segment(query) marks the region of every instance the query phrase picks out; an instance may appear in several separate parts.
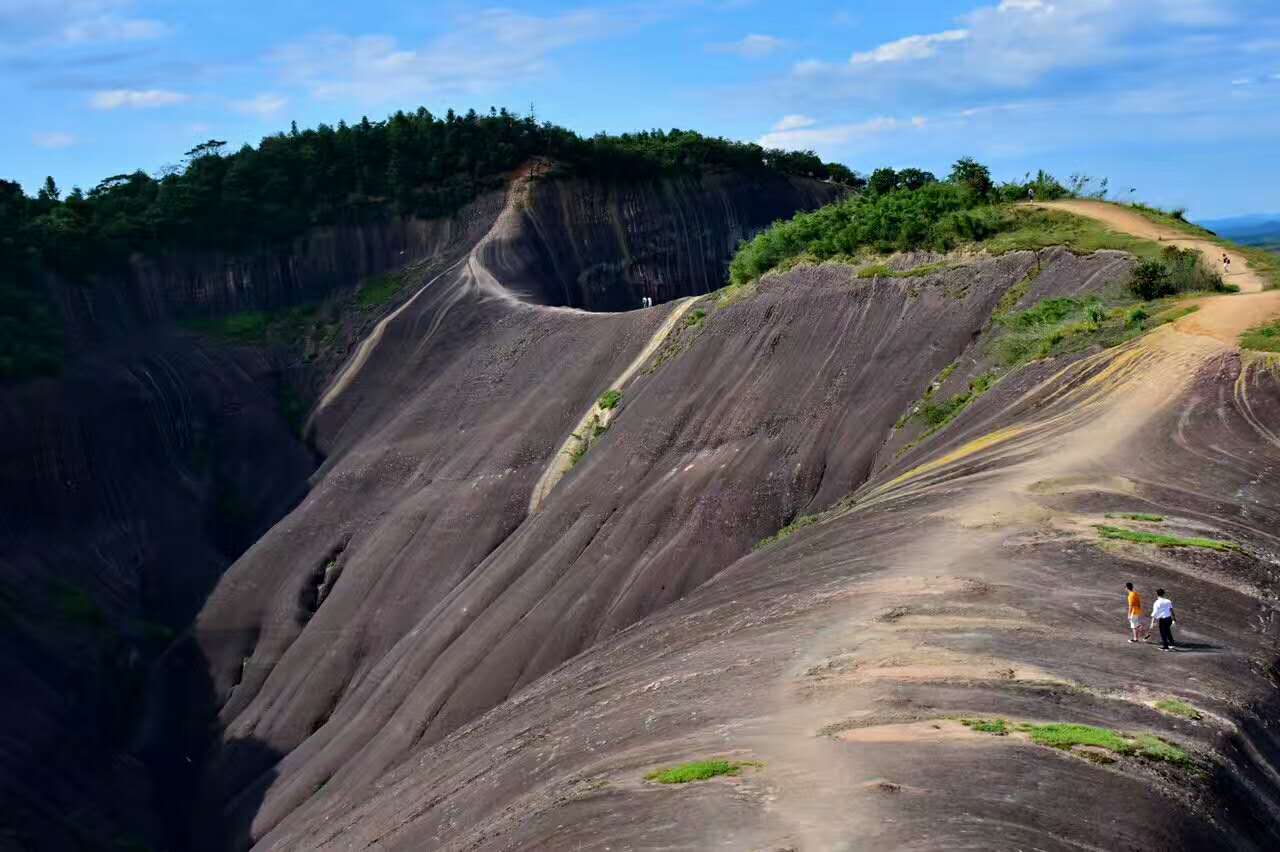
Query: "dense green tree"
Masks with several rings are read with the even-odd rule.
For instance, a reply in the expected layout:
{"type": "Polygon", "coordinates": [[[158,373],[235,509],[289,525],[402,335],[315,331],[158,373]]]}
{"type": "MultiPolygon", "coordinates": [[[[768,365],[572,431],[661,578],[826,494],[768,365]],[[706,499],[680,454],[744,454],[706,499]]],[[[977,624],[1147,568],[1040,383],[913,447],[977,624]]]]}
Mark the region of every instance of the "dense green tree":
{"type": "Polygon", "coordinates": [[[698,175],[715,170],[785,173],[858,186],[862,180],[846,167],[824,162],[812,152],[783,152],[677,129],[584,139],[561,127],[491,108],[485,113],[448,111],[442,119],[423,108],[375,122],[364,116],[357,124],[300,129],[294,121],[289,130],[227,154],[225,140],[209,139],[185,152],[183,164],[150,176],[140,171],[108,177],[86,193],[76,190],[65,197],[51,176],[31,199],[15,183],[0,183],[0,238],[4,244],[0,274],[0,331],[10,339],[0,342],[0,379],[46,371],[56,360],[57,315],[42,294],[45,271],[84,282],[118,271],[132,254],[213,249],[250,252],[293,238],[314,225],[382,220],[395,214],[434,217],[452,213],[485,191],[499,188],[511,170],[537,156],[553,162],[561,174],[628,179],[674,174],[698,175]]]}
{"type": "Polygon", "coordinates": [[[993,191],[994,186],[989,169],[972,158],[966,156],[956,161],[949,177],[950,181],[968,186],[981,196],[988,196],[993,191]]]}

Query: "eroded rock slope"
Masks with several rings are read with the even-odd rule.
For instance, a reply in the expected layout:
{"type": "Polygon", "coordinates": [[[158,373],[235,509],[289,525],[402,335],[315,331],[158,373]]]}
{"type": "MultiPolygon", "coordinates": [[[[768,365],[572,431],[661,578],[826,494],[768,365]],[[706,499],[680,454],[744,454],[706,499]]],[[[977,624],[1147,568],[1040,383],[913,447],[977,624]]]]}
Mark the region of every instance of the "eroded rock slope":
{"type": "MultiPolygon", "coordinates": [[[[945,430],[878,467],[873,463],[896,419],[983,330],[997,302],[1039,262],[1046,294],[1064,286],[1055,269],[1124,271],[1109,254],[1082,261],[1059,252],[1048,259],[1018,253],[919,279],[858,280],[849,268],[823,267],[766,279],[752,295],[725,306],[709,298],[624,392],[614,423],[531,515],[527,492],[565,427],[609,385],[608,377],[656,324],[659,311],[603,320],[463,295],[431,339],[406,333],[386,350],[405,377],[388,387],[373,367],[364,381],[401,404],[367,421],[305,502],[236,565],[201,616],[196,635],[211,660],[227,733],[206,805],[258,849],[795,848],[1274,848],[1278,835],[1280,741],[1276,737],[1279,367],[1206,333],[1221,302],[1123,346],[1063,362],[1039,361],[1005,378],[945,430]],[[1184,648],[1172,654],[1125,641],[1123,582],[1145,590],[1172,589],[1184,648]],[[646,782],[650,769],[714,756],[747,762],[740,775],[682,787],[646,782]],[[298,591],[325,556],[324,534],[342,541],[341,573],[310,620],[297,615],[298,591]],[[1104,540],[1099,525],[1225,542],[1223,550],[1104,540]],[[819,522],[759,551],[751,545],[803,511],[838,506],[819,522]],[[1111,748],[1054,741],[1056,725],[1088,725],[1113,736],[1111,748]],[[237,764],[238,744],[253,741],[274,758],[237,764]],[[1135,512],[1163,518],[1158,523],[1114,519],[1135,512]],[[431,415],[453,386],[448,418],[431,415]]],[[[1256,310],[1275,310],[1274,294],[1259,294],[1256,310]]]]}

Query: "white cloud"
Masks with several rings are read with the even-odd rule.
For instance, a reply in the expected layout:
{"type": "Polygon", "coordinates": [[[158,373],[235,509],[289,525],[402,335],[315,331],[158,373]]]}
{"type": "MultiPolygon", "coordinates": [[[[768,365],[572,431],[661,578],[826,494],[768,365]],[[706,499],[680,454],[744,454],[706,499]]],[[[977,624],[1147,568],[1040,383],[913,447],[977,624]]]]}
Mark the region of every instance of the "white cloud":
{"type": "Polygon", "coordinates": [[[759,34],[750,34],[735,42],[709,45],[709,49],[718,52],[731,53],[747,59],[756,59],[765,57],[785,47],[787,43],[785,40],[772,36],[759,34]]]}
{"type": "Polygon", "coordinates": [[[771,129],[775,131],[784,131],[797,129],[811,126],[816,124],[816,120],[807,116],[798,114],[790,114],[786,115],[773,125],[771,129]]]}
{"type": "Polygon", "coordinates": [[[1242,86],[1249,85],[1252,81],[1248,78],[1238,78],[1231,80],[1231,86],[1242,86]]]}
{"type": "Polygon", "coordinates": [[[31,141],[33,145],[44,149],[53,150],[64,149],[70,147],[76,143],[76,138],[72,133],[57,131],[37,132],[31,134],[31,141]]]}
{"type": "Polygon", "coordinates": [[[912,35],[881,45],[873,50],[866,52],[854,53],[850,60],[854,64],[910,61],[923,59],[936,55],[940,44],[963,41],[969,37],[969,31],[964,29],[957,29],[926,35],[912,35]]]}
{"type": "Polygon", "coordinates": [[[156,39],[170,33],[172,28],[158,20],[135,16],[135,0],[0,0],[0,32],[4,32],[10,45],[19,45],[25,41],[27,48],[52,45],[75,46],[156,39]]]}
{"type": "Polygon", "coordinates": [[[918,116],[908,121],[883,116],[869,119],[861,122],[837,124],[823,127],[809,126],[786,129],[776,129],[761,136],[757,143],[766,148],[801,149],[831,148],[892,131],[924,127],[926,119],[918,116]]]}
{"type": "Polygon", "coordinates": [[[270,117],[276,114],[288,104],[288,98],[275,93],[262,93],[250,99],[232,101],[231,106],[235,111],[264,118],[270,117]]]}
{"type": "Polygon", "coordinates": [[[589,9],[542,17],[493,8],[459,20],[457,28],[418,48],[402,47],[395,38],[385,35],[352,36],[338,33],[315,34],[280,47],[269,55],[286,82],[302,86],[318,99],[353,97],[370,103],[409,98],[419,103],[429,97],[465,96],[509,86],[512,80],[527,81],[548,71],[553,53],[569,46],[608,35],[625,24],[643,23],[643,14],[626,20],[589,9]]]}
{"type": "MultiPolygon", "coordinates": [[[[794,64],[791,74],[796,77],[830,77],[832,84],[828,97],[842,91],[863,100],[892,99],[914,92],[930,92],[939,103],[965,91],[989,91],[994,87],[1030,89],[1050,74],[1086,68],[1099,68],[1134,62],[1136,57],[1179,56],[1185,62],[1191,50],[1201,54],[1222,48],[1219,26],[1232,20],[1218,0],[990,0],[959,18],[954,28],[932,33],[909,35],[851,55],[847,63],[830,63],[813,58],[794,64]]],[[[1239,49],[1253,49],[1248,43],[1239,49]]]]}
{"type": "Polygon", "coordinates": [[[139,90],[116,89],[98,91],[90,98],[90,105],[96,110],[114,110],[120,108],[155,108],[176,105],[188,101],[190,96],[180,93],[161,89],[139,90]]]}

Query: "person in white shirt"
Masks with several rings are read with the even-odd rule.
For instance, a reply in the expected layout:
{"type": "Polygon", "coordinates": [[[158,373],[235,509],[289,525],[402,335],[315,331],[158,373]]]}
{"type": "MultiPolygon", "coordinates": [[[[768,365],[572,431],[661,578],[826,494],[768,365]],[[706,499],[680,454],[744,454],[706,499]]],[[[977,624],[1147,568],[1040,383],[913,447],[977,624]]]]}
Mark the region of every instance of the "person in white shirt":
{"type": "Polygon", "coordinates": [[[1172,602],[1165,596],[1165,589],[1156,589],[1157,596],[1153,606],[1151,616],[1151,628],[1159,630],[1161,641],[1161,649],[1167,651],[1176,644],[1173,638],[1171,628],[1174,621],[1174,611],[1172,602]]]}

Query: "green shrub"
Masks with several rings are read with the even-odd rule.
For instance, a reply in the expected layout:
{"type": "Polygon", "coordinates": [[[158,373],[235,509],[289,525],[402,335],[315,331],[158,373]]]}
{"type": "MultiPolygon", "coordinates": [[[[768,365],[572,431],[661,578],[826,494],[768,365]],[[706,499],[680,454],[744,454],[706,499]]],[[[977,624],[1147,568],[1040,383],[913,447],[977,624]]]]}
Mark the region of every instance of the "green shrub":
{"type": "Polygon", "coordinates": [[[706,311],[700,308],[693,308],[686,316],[684,320],[685,326],[689,328],[696,328],[701,327],[706,317],[706,311]]]}
{"type": "Polygon", "coordinates": [[[852,196],[814,211],[799,214],[790,220],[777,223],[741,246],[730,266],[731,284],[742,285],[801,256],[810,256],[819,261],[853,256],[866,247],[883,252],[931,247],[943,250],[953,247],[963,233],[987,231],[996,220],[987,214],[967,217],[947,217],[987,203],[966,184],[926,182],[917,188],[903,188],[852,196]]]}
{"type": "Polygon", "coordinates": [[[1176,292],[1171,282],[1168,269],[1159,261],[1147,260],[1138,264],[1133,271],[1130,286],[1131,291],[1142,300],[1150,301],[1176,292]]]}
{"type": "Polygon", "coordinates": [[[622,392],[615,389],[610,389],[602,394],[597,403],[599,407],[604,410],[610,410],[615,408],[619,403],[622,397],[622,392]]]}

